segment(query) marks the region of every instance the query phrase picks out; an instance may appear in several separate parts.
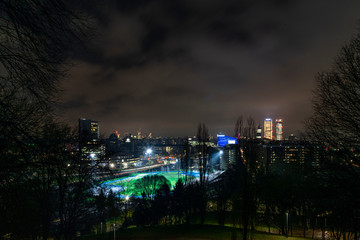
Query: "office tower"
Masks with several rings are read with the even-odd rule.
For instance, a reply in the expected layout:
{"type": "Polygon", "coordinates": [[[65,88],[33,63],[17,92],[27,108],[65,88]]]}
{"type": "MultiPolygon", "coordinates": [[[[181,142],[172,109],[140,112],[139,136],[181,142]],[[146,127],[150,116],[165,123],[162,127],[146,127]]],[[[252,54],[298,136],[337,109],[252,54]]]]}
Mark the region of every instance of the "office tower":
{"type": "Polygon", "coordinates": [[[276,140],[283,140],[283,120],[281,119],[276,119],[276,140]]]}
{"type": "Polygon", "coordinates": [[[220,155],[220,169],[222,170],[226,170],[230,165],[235,164],[236,160],[236,145],[226,145],[223,149],[222,147],[222,152],[220,155]]]}
{"type": "Polygon", "coordinates": [[[272,119],[270,118],[266,118],[264,122],[264,138],[271,140],[273,139],[272,121],[272,119]]]}
{"type": "Polygon", "coordinates": [[[79,142],[80,158],[83,160],[99,160],[101,155],[102,155],[102,149],[101,145],[99,141],[99,126],[97,121],[93,121],[89,119],[81,118],[79,120],[79,142]]]}
{"type": "Polygon", "coordinates": [[[79,120],[79,139],[81,144],[85,144],[90,142],[94,142],[99,140],[99,126],[97,121],[93,121],[89,119],[86,119],[82,118],[80,119],[79,120]]]}
{"type": "Polygon", "coordinates": [[[260,125],[259,123],[256,133],[256,139],[261,139],[262,137],[262,130],[260,125]]]}

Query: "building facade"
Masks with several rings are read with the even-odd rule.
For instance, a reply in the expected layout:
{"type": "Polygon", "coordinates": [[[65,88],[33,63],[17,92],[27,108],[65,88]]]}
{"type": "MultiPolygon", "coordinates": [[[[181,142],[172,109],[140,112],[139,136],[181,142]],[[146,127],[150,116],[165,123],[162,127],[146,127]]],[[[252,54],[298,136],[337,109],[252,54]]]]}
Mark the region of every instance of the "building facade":
{"type": "Polygon", "coordinates": [[[83,160],[100,160],[104,152],[105,148],[101,145],[99,137],[100,135],[99,129],[99,125],[97,121],[93,121],[89,119],[81,118],[79,120],[79,147],[80,159],[83,160]]]}
{"type": "Polygon", "coordinates": [[[276,124],[276,137],[275,139],[279,141],[282,141],[283,139],[283,119],[277,119],[275,120],[276,124]]]}
{"type": "Polygon", "coordinates": [[[262,139],[262,130],[260,124],[259,124],[257,129],[256,132],[256,139],[262,139]]]}
{"type": "Polygon", "coordinates": [[[267,139],[272,140],[273,138],[273,128],[272,119],[270,118],[266,118],[264,121],[264,138],[267,139]]]}

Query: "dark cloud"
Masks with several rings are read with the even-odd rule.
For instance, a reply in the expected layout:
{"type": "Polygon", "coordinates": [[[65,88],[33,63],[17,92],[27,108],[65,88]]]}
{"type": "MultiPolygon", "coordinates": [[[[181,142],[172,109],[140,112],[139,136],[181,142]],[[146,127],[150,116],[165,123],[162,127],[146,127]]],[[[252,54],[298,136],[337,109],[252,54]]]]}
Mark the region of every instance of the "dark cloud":
{"type": "Polygon", "coordinates": [[[165,0],[133,0],[123,1],[107,0],[100,4],[91,1],[76,5],[94,16],[97,28],[92,41],[85,51],[74,51],[73,58],[78,64],[70,71],[70,77],[63,82],[64,93],[64,117],[74,123],[78,117],[88,117],[100,121],[102,131],[108,134],[115,129],[122,131],[133,131],[140,128],[152,131],[154,135],[191,135],[195,132],[198,122],[206,122],[214,134],[218,131],[232,133],[233,125],[238,115],[253,116],[258,123],[267,115],[284,118],[285,134],[295,133],[302,128],[302,122],[311,112],[311,91],[316,73],[325,70],[331,66],[332,60],[341,46],[347,42],[356,31],[360,2],[353,0],[345,4],[338,1],[289,1],[281,0],[265,1],[165,0]]]}

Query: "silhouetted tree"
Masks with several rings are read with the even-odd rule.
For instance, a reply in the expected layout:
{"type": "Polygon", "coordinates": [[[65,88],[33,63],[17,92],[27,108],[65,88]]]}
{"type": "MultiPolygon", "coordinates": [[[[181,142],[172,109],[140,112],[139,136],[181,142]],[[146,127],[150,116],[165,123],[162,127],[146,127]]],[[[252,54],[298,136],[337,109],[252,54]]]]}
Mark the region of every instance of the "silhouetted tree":
{"type": "MultiPolygon", "coordinates": [[[[55,234],[59,234],[66,239],[74,238],[76,231],[83,231],[88,223],[94,223],[89,221],[94,218],[89,216],[94,212],[93,206],[94,206],[92,190],[97,183],[94,172],[97,166],[91,166],[85,161],[80,161],[77,156],[74,150],[77,138],[75,132],[66,126],[60,126],[56,123],[50,123],[43,129],[42,142],[47,150],[38,160],[39,169],[43,169],[41,174],[42,178],[41,183],[36,185],[40,187],[47,186],[51,189],[52,198],[48,200],[56,207],[50,212],[52,217],[59,220],[59,231],[55,234]]],[[[30,172],[37,173],[37,168],[32,168],[30,172]]],[[[32,177],[31,179],[37,179],[32,177]]]]}
{"type": "Polygon", "coordinates": [[[194,218],[196,214],[200,209],[200,212],[202,207],[203,194],[202,194],[200,185],[198,181],[190,181],[192,182],[188,182],[185,186],[184,202],[185,210],[185,224],[190,224],[192,219],[194,218]]]}
{"type": "Polygon", "coordinates": [[[160,223],[166,223],[168,217],[170,213],[170,183],[164,176],[160,175],[148,175],[140,179],[135,182],[135,186],[138,190],[142,191],[142,198],[135,201],[136,206],[133,215],[133,220],[136,225],[141,226],[149,225],[151,224],[156,225],[160,223]]]}
{"type": "Polygon", "coordinates": [[[347,162],[348,166],[354,169],[353,173],[359,177],[359,172],[356,167],[360,164],[360,158],[357,152],[360,145],[360,111],[359,107],[360,97],[360,60],[359,56],[360,52],[360,35],[357,36],[351,40],[349,44],[343,47],[337,57],[331,70],[327,72],[319,73],[316,78],[317,87],[314,91],[313,107],[314,111],[313,116],[307,121],[306,125],[309,133],[312,138],[324,144],[333,149],[338,149],[344,154],[343,161],[347,162]]]}
{"type": "Polygon", "coordinates": [[[248,119],[248,127],[243,127],[242,117],[239,117],[236,122],[235,127],[235,136],[237,139],[238,143],[235,149],[235,153],[236,159],[234,164],[229,169],[227,173],[227,181],[233,190],[231,195],[233,224],[238,225],[242,228],[242,236],[244,240],[248,239],[249,235],[249,228],[254,229],[256,211],[258,206],[257,185],[257,178],[260,161],[260,158],[257,146],[257,142],[251,139],[255,137],[255,122],[250,116],[248,119]]]}
{"type": "MultiPolygon", "coordinates": [[[[86,22],[81,16],[69,9],[68,2],[60,1],[46,2],[35,0],[19,1],[0,1],[0,8],[0,108],[0,153],[1,157],[0,166],[0,200],[1,212],[8,217],[0,219],[0,235],[10,234],[15,238],[34,238],[41,237],[47,239],[54,224],[58,200],[56,181],[57,168],[60,164],[60,160],[69,161],[70,157],[64,150],[64,139],[55,135],[50,139],[46,134],[49,121],[53,122],[51,111],[59,91],[58,87],[59,79],[65,74],[69,52],[75,44],[78,48],[85,32],[83,28],[86,22]]],[[[68,170],[62,170],[63,174],[68,170]]]]}
{"type": "Polygon", "coordinates": [[[250,115],[250,118],[249,116],[247,120],[246,137],[249,139],[255,139],[256,135],[256,128],[255,121],[250,115]]]}
{"type": "Polygon", "coordinates": [[[168,219],[170,212],[170,200],[171,202],[170,193],[170,188],[168,184],[164,183],[159,189],[157,189],[154,200],[152,203],[152,220],[153,224],[165,224],[168,222],[169,218],[168,219]]]}
{"type": "Polygon", "coordinates": [[[242,137],[244,133],[243,120],[243,116],[239,116],[236,121],[234,131],[234,137],[236,138],[240,138],[242,137]]]}
{"type": "Polygon", "coordinates": [[[184,172],[185,176],[185,180],[184,178],[185,184],[186,184],[188,180],[188,175],[189,169],[191,166],[192,165],[191,154],[192,149],[189,143],[189,139],[187,138],[188,139],[184,140],[184,152],[181,159],[181,168],[184,172]]]}
{"type": "Polygon", "coordinates": [[[207,126],[203,123],[202,124],[200,123],[197,130],[197,153],[199,174],[200,192],[201,196],[200,201],[200,223],[203,224],[205,220],[206,209],[207,201],[206,191],[207,183],[207,178],[209,158],[209,145],[208,147],[209,139],[209,134],[207,126]]]}
{"type": "Polygon", "coordinates": [[[318,74],[316,78],[317,85],[314,91],[313,108],[314,112],[311,118],[307,121],[306,125],[309,133],[313,140],[317,141],[325,145],[328,150],[323,162],[325,167],[325,171],[328,175],[332,176],[327,184],[339,187],[331,191],[337,195],[332,195],[333,204],[330,208],[332,213],[328,218],[331,219],[335,238],[343,237],[344,240],[350,237],[346,233],[357,235],[359,229],[352,227],[351,222],[356,222],[360,211],[360,196],[355,186],[359,185],[360,181],[360,156],[358,152],[360,148],[360,110],[359,106],[360,100],[360,36],[358,33],[347,45],[343,46],[340,52],[336,58],[332,67],[329,71],[318,74]]]}
{"type": "Polygon", "coordinates": [[[172,191],[170,211],[171,211],[171,215],[173,216],[174,220],[173,222],[176,224],[180,224],[184,222],[185,212],[185,205],[184,201],[185,193],[185,188],[184,184],[181,179],[182,178],[179,178],[175,185],[174,190],[172,191]]]}
{"type": "Polygon", "coordinates": [[[232,190],[227,185],[226,179],[226,175],[221,175],[219,179],[214,183],[215,192],[214,193],[213,199],[216,204],[216,210],[215,210],[217,221],[220,226],[224,226],[228,208],[229,210],[229,199],[231,194],[230,194],[232,190]]]}
{"type": "Polygon", "coordinates": [[[99,222],[104,222],[108,216],[107,211],[107,199],[103,188],[100,188],[100,189],[97,196],[95,196],[95,202],[96,206],[97,216],[99,220],[99,222]]]}
{"type": "Polygon", "coordinates": [[[140,226],[150,225],[152,221],[151,216],[151,200],[147,199],[144,192],[142,194],[142,198],[137,199],[134,201],[135,207],[132,217],[132,219],[135,225],[140,226]]]}
{"type": "Polygon", "coordinates": [[[142,178],[135,181],[134,185],[134,189],[144,195],[141,195],[147,199],[154,199],[156,193],[158,189],[160,189],[164,184],[171,185],[168,179],[166,178],[162,175],[147,175],[142,178]]]}

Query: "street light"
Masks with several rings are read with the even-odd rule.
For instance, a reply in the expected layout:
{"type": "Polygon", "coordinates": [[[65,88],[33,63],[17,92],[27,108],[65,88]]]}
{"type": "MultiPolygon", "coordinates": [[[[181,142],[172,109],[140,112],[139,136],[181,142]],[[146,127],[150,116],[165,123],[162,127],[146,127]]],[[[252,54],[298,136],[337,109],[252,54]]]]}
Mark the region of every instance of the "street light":
{"type": "Polygon", "coordinates": [[[224,166],[223,165],[223,154],[224,154],[223,150],[220,150],[219,153],[219,169],[222,170],[223,170],[224,166]]]}
{"type": "Polygon", "coordinates": [[[114,240],[115,240],[115,236],[116,238],[115,233],[115,223],[113,224],[114,234],[114,240]]]}
{"type": "Polygon", "coordinates": [[[286,213],[286,237],[288,237],[288,223],[289,215],[290,214],[286,213]]]}
{"type": "Polygon", "coordinates": [[[145,155],[149,156],[148,157],[148,164],[147,162],[148,166],[148,170],[150,170],[150,163],[149,165],[150,161],[150,156],[152,153],[153,152],[151,148],[147,148],[145,152],[145,155]]]}
{"type": "Polygon", "coordinates": [[[128,203],[130,198],[128,197],[130,196],[125,196],[125,219],[123,225],[126,229],[127,228],[128,222],[127,218],[128,214],[128,203]]]}

